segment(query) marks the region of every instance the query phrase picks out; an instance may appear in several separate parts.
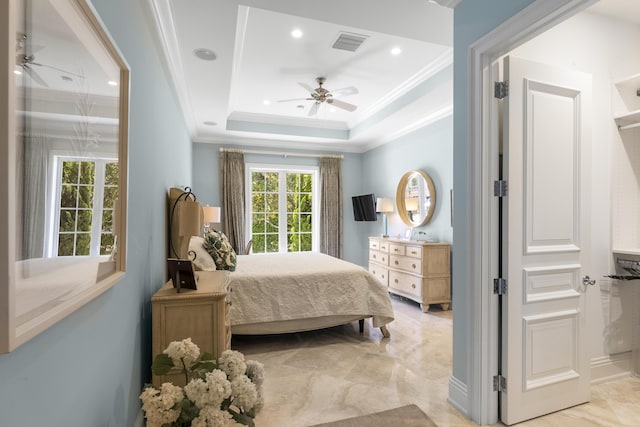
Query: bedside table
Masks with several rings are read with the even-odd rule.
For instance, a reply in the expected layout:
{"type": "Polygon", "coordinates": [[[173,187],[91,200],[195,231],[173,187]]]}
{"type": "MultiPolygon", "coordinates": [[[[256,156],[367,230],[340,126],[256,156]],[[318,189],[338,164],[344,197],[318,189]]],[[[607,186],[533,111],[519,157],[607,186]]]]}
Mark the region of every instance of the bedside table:
{"type": "MultiPolygon", "coordinates": [[[[197,290],[183,289],[178,294],[170,280],[151,297],[152,307],[152,358],[161,353],[173,341],[178,341],[189,337],[200,348],[201,353],[208,352],[217,357],[225,350],[230,349],[231,335],[227,289],[229,282],[229,273],[225,271],[198,271],[197,290]]],[[[184,386],[184,377],[179,369],[174,368],[167,375],[161,376],[153,375],[153,385],[158,386],[165,382],[171,382],[179,386],[184,386]]]]}

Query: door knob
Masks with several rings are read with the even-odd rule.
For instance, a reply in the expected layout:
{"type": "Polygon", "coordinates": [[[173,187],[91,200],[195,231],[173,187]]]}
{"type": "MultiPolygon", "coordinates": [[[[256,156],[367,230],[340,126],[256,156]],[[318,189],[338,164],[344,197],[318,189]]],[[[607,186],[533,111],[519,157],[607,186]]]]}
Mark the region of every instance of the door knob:
{"type": "Polygon", "coordinates": [[[595,279],[591,279],[589,275],[585,275],[583,278],[582,282],[585,286],[589,285],[593,286],[596,284],[596,280],[595,279]]]}

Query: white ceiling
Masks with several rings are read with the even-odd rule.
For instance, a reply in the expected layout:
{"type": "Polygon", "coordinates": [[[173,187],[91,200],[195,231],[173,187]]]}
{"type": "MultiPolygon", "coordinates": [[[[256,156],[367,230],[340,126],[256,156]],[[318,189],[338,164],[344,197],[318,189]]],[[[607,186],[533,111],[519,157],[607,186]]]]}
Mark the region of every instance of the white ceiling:
{"type": "MultiPolygon", "coordinates": [[[[298,0],[227,0],[223,1],[195,0],[185,1],[151,0],[183,112],[193,141],[291,148],[328,148],[339,151],[359,152],[389,141],[452,112],[452,38],[453,10],[426,0],[326,0],[322,1],[298,0]],[[326,77],[325,89],[333,90],[355,86],[359,93],[339,99],[359,106],[355,112],[349,112],[322,104],[317,115],[309,118],[308,113],[313,101],[306,100],[278,103],[281,99],[304,98],[310,95],[298,83],[318,87],[315,77],[326,77]],[[332,45],[340,32],[361,34],[368,37],[356,52],[333,49],[332,45]],[[216,61],[202,61],[192,53],[197,48],[210,48],[217,56],[216,61]],[[291,37],[291,30],[298,28],[304,35],[298,39],[291,37]],[[403,52],[395,56],[390,53],[392,47],[399,47],[403,52]]],[[[442,4],[456,3],[449,0],[440,0],[442,4]]]]}
{"type": "MultiPolygon", "coordinates": [[[[452,113],[452,59],[453,9],[460,0],[322,0],[223,0],[149,0],[154,11],[177,94],[193,141],[285,148],[322,149],[350,152],[362,152],[391,140],[452,113]],[[309,96],[299,83],[317,87],[315,77],[326,77],[325,89],[333,90],[354,86],[359,93],[339,99],[359,106],[355,112],[349,112],[322,105],[317,115],[310,118],[307,114],[313,102],[306,100],[278,103],[281,99],[304,98],[309,96]],[[340,31],[368,36],[356,53],[331,48],[340,31]],[[216,61],[204,61],[194,56],[194,49],[207,48],[215,53],[216,61]],[[299,29],[305,34],[297,40],[291,36],[292,29],[299,29]],[[396,56],[389,54],[392,47],[399,47],[403,52],[396,56]]],[[[640,24],[640,8],[637,0],[602,0],[590,8],[591,11],[640,24]]]]}

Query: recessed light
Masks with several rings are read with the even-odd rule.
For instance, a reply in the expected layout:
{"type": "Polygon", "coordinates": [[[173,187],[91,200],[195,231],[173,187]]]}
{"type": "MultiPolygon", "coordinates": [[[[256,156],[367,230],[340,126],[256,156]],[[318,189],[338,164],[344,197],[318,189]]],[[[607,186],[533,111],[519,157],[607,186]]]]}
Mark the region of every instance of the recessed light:
{"type": "Polygon", "coordinates": [[[263,100],[263,104],[266,105],[270,105],[271,103],[271,101],[269,100],[263,100]]]}
{"type": "Polygon", "coordinates": [[[118,84],[118,82],[111,80],[107,82],[109,84],[107,85],[113,86],[117,86],[118,84]]]}
{"type": "Polygon", "coordinates": [[[14,74],[18,75],[22,75],[22,71],[18,70],[14,70],[14,74]]]}
{"type": "Polygon", "coordinates": [[[301,109],[305,108],[304,107],[304,105],[297,105],[296,108],[301,109]]]}
{"type": "Polygon", "coordinates": [[[72,82],[73,80],[74,79],[70,77],[65,75],[61,75],[62,80],[63,80],[67,82],[72,82]]]}
{"type": "Polygon", "coordinates": [[[215,60],[217,57],[215,53],[209,49],[205,48],[198,48],[193,51],[194,55],[202,60],[211,61],[215,60]]]}
{"type": "Polygon", "coordinates": [[[216,122],[210,121],[204,121],[203,124],[209,126],[216,126],[217,124],[216,122]]]}
{"type": "Polygon", "coordinates": [[[393,49],[392,47],[391,54],[394,55],[398,55],[403,51],[398,47],[394,47],[393,49]]]}
{"type": "Polygon", "coordinates": [[[303,36],[303,32],[299,29],[295,29],[291,32],[291,36],[295,38],[301,38],[303,36]]]}

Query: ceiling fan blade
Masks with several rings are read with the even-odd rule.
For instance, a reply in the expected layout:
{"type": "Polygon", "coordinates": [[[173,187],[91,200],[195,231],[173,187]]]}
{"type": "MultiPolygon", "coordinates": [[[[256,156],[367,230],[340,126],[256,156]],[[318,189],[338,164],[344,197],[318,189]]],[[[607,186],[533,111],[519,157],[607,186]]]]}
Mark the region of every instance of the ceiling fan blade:
{"type": "Polygon", "coordinates": [[[358,89],[352,86],[332,91],[331,92],[332,96],[335,97],[340,97],[358,94],[359,93],[358,89]]]}
{"type": "Polygon", "coordinates": [[[278,102],[283,102],[298,101],[309,100],[313,100],[313,98],[294,98],[292,99],[286,99],[275,101],[278,102]]]}
{"type": "Polygon", "coordinates": [[[31,77],[35,82],[45,87],[49,87],[47,83],[43,80],[37,72],[28,66],[23,64],[22,68],[26,71],[24,72],[31,77]]]}
{"type": "Polygon", "coordinates": [[[314,93],[315,91],[315,89],[311,87],[311,86],[307,84],[302,82],[298,82],[298,84],[310,93],[314,93]]]}
{"type": "Polygon", "coordinates": [[[320,103],[315,101],[308,113],[308,116],[314,116],[317,114],[320,103]]]}
{"type": "Polygon", "coordinates": [[[334,99],[328,99],[327,102],[333,106],[352,112],[356,110],[357,106],[340,100],[334,99]]]}

